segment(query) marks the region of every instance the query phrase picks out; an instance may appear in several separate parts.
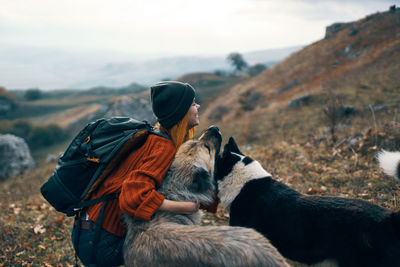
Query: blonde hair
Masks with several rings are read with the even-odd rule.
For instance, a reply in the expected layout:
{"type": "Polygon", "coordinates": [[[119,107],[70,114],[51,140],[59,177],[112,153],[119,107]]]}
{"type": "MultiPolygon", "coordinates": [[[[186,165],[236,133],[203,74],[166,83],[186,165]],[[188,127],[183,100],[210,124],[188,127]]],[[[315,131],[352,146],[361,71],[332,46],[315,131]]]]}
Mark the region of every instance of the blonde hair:
{"type": "Polygon", "coordinates": [[[156,128],[160,129],[160,131],[164,132],[170,136],[177,150],[186,141],[194,138],[195,134],[194,128],[188,129],[188,113],[186,113],[184,117],[169,129],[166,129],[163,127],[158,123],[156,124],[156,128]]]}

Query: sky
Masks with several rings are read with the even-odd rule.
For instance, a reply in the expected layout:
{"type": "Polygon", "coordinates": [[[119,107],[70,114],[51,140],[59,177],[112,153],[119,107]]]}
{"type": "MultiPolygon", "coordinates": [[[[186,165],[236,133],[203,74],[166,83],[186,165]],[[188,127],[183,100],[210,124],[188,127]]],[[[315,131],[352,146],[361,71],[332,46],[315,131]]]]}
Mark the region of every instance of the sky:
{"type": "MultiPolygon", "coordinates": [[[[263,50],[305,46],[324,38],[326,27],[336,22],[348,22],[357,20],[374,13],[387,11],[391,5],[400,6],[399,0],[193,0],[0,0],[0,86],[7,88],[39,88],[43,89],[64,88],[84,88],[103,85],[120,86],[135,82],[150,84],[156,80],[172,75],[170,61],[156,70],[152,67],[155,63],[137,66],[137,62],[185,56],[190,57],[219,57],[223,60],[231,52],[244,53],[263,50]]],[[[179,64],[182,71],[189,69],[179,64]]]]}
{"type": "Polygon", "coordinates": [[[309,44],[324,37],[325,27],[335,22],[345,22],[359,19],[378,11],[385,11],[398,1],[388,0],[200,0],[86,0],[0,0],[0,45],[15,45],[26,44],[41,47],[61,48],[68,50],[85,50],[114,51],[123,53],[153,55],[215,55],[232,51],[242,52],[309,44]]]}

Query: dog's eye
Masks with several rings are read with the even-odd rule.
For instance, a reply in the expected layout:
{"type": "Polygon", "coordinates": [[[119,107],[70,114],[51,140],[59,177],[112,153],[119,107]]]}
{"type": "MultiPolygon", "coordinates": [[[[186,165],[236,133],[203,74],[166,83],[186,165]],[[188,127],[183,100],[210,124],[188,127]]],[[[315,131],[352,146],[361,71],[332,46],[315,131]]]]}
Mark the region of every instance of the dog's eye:
{"type": "Polygon", "coordinates": [[[208,145],[204,145],[208,150],[209,153],[211,153],[211,150],[209,146],[208,145]]]}

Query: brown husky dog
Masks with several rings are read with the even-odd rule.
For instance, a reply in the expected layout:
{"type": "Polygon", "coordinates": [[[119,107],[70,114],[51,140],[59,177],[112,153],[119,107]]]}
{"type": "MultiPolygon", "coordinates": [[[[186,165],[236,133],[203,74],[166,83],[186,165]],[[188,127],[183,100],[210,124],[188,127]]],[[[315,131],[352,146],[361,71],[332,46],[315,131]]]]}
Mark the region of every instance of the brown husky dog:
{"type": "MultiPolygon", "coordinates": [[[[191,215],[185,215],[162,211],[158,211],[150,222],[136,221],[132,217],[125,215],[125,220],[127,228],[127,233],[124,246],[124,260],[126,266],[239,266],[288,266],[284,259],[265,237],[251,229],[225,226],[200,226],[201,220],[201,213],[197,212],[191,215]]],[[[190,201],[211,204],[214,187],[213,176],[215,159],[219,151],[221,143],[221,135],[217,127],[212,126],[197,140],[191,140],[183,144],[179,149],[171,166],[158,191],[168,199],[180,201],[190,201]]]]}

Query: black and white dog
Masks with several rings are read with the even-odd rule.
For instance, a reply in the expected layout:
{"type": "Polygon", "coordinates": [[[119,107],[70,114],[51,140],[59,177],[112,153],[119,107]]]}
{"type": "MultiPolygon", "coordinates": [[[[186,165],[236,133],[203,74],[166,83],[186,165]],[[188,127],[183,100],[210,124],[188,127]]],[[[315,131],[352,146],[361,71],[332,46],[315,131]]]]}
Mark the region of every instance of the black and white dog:
{"type": "Polygon", "coordinates": [[[312,196],[304,195],[273,179],[271,175],[256,161],[242,154],[233,138],[230,138],[217,162],[216,176],[218,187],[218,195],[224,208],[230,211],[230,225],[254,228],[268,238],[283,256],[292,260],[308,264],[313,264],[323,262],[343,266],[400,266],[400,214],[387,209],[362,200],[336,197],[312,196]]]}
{"type": "Polygon", "coordinates": [[[391,152],[383,150],[378,154],[377,159],[378,157],[379,164],[382,169],[387,175],[395,177],[399,179],[400,179],[400,152],[391,152]]]}

